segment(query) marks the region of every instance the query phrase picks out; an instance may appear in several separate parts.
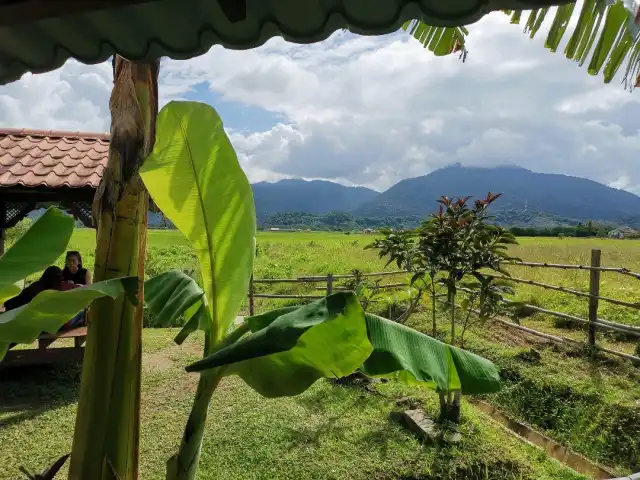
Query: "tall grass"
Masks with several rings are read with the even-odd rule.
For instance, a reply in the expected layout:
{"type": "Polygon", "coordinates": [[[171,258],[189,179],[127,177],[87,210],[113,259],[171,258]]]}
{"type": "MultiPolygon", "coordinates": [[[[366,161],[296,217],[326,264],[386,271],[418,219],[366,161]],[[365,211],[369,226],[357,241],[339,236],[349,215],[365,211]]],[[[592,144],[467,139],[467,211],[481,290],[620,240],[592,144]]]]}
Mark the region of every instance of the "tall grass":
{"type": "MultiPolygon", "coordinates": [[[[385,260],[379,259],[376,251],[363,249],[374,237],[370,235],[323,232],[258,232],[255,278],[293,278],[298,276],[348,273],[357,268],[365,273],[385,270],[385,260]]],[[[602,249],[602,266],[625,267],[633,271],[640,271],[640,240],[631,240],[556,238],[539,238],[519,238],[520,245],[513,246],[511,252],[525,261],[589,265],[591,248],[602,249]]],[[[197,261],[187,241],[176,231],[158,230],[149,232],[146,269],[146,276],[153,276],[166,270],[178,269],[199,275],[197,261]]],[[[523,284],[516,284],[516,299],[531,302],[549,309],[586,317],[588,310],[588,299],[523,284]]],[[[513,275],[555,285],[588,291],[589,271],[522,267],[513,266],[509,268],[513,275]]],[[[600,290],[601,295],[633,302],[638,301],[640,281],[624,275],[602,272],[600,290]]],[[[599,316],[607,320],[640,326],[640,311],[600,301],[599,316]]],[[[79,229],[74,232],[69,248],[81,251],[86,268],[92,268],[95,243],[95,231],[91,229],[79,229]]],[[[322,294],[323,284],[258,284],[255,291],[281,294],[322,294]]],[[[259,311],[273,306],[296,303],[296,300],[274,300],[256,299],[256,305],[259,311]]],[[[547,325],[552,325],[552,318],[537,314],[526,321],[547,325]]]]}

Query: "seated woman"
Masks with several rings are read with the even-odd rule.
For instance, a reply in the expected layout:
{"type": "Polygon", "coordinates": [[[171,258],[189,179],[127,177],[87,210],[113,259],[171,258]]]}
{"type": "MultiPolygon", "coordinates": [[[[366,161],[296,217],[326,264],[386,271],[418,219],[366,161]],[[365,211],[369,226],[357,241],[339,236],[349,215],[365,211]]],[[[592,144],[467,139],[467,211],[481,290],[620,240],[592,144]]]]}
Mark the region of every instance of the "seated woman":
{"type": "Polygon", "coordinates": [[[92,282],[91,273],[82,266],[82,257],[78,251],[68,251],[66,257],[65,262],[65,266],[62,272],[64,281],[66,282],[70,282],[77,285],[90,285],[92,282]]]}
{"type": "MultiPolygon", "coordinates": [[[[69,285],[65,286],[63,279],[63,270],[56,266],[49,266],[43,273],[39,279],[27,287],[18,295],[8,300],[4,303],[5,311],[9,311],[18,308],[31,302],[37,295],[46,290],[66,290],[74,287],[69,285]]],[[[80,312],[72,319],[59,329],[63,330],[84,324],[85,319],[85,311],[80,312]]],[[[16,344],[11,344],[9,348],[11,348],[16,344]]]]}
{"type": "Polygon", "coordinates": [[[25,288],[21,293],[5,302],[4,305],[6,311],[12,310],[27,304],[40,293],[45,290],[62,290],[63,277],[62,270],[56,266],[49,266],[43,273],[40,279],[25,288]]]}

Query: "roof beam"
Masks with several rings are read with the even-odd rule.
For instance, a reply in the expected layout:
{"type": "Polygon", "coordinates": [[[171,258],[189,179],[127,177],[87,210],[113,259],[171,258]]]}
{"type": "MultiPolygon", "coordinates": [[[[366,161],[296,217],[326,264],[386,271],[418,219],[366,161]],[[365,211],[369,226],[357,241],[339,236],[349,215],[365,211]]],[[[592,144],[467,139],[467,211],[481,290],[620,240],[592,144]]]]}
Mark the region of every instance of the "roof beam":
{"type": "Polygon", "coordinates": [[[0,26],[35,22],[43,19],[59,17],[71,14],[78,14],[98,10],[114,8],[149,2],[154,0],[0,0],[0,26]]]}

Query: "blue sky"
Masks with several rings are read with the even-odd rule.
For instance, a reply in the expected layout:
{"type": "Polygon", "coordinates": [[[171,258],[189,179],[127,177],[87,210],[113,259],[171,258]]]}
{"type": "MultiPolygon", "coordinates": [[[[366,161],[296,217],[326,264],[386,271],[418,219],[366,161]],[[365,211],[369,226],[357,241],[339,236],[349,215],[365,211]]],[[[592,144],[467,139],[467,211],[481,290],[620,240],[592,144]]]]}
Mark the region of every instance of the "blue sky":
{"type": "MultiPolygon", "coordinates": [[[[545,26],[534,41],[522,33],[522,26],[510,25],[506,16],[498,11],[469,27],[467,62],[463,63],[455,56],[434,58],[403,31],[380,37],[361,37],[348,33],[337,33],[322,43],[311,45],[292,45],[277,37],[252,51],[231,51],[215,47],[203,56],[186,61],[162,60],[159,84],[162,105],[170,100],[194,100],[209,103],[218,109],[244,170],[252,181],[270,181],[293,177],[330,179],[348,185],[365,185],[382,191],[403,178],[418,176],[456,162],[474,166],[517,165],[537,171],[577,175],[640,194],[639,92],[628,93],[616,78],[609,86],[576,64],[543,48],[545,26]]],[[[0,88],[0,126],[108,132],[109,124],[108,100],[112,82],[110,64],[89,66],[70,61],[57,71],[39,75],[27,75],[18,82],[0,88]]]]}

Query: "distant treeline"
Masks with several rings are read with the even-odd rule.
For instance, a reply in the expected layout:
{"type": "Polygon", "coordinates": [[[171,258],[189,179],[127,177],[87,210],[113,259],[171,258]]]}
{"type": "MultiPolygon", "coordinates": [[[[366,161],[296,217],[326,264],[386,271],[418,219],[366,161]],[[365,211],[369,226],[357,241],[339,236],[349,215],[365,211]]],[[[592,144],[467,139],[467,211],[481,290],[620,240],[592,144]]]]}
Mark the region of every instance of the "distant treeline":
{"type": "Polygon", "coordinates": [[[609,231],[615,227],[601,224],[597,224],[593,222],[589,222],[586,224],[579,224],[575,226],[558,226],[547,228],[519,227],[510,227],[509,229],[515,236],[548,237],[557,237],[561,236],[572,237],[606,237],[609,231]]]}
{"type": "Polygon", "coordinates": [[[298,212],[283,212],[258,220],[259,227],[266,229],[271,228],[294,229],[307,229],[327,231],[356,231],[356,230],[389,228],[400,230],[416,228],[422,220],[420,216],[396,217],[357,217],[345,212],[332,212],[322,215],[298,212]]]}
{"type": "MultiPolygon", "coordinates": [[[[384,228],[391,228],[395,230],[404,230],[416,228],[424,219],[418,216],[359,217],[345,212],[333,212],[322,215],[298,212],[283,212],[258,220],[259,227],[263,229],[276,228],[288,230],[304,230],[308,229],[324,231],[355,231],[367,229],[377,230],[384,228]]],[[[554,237],[562,236],[573,237],[606,237],[608,232],[615,227],[595,222],[586,222],[588,223],[570,226],[534,227],[510,227],[511,232],[517,236],[531,236],[554,237]]],[[[504,221],[498,217],[498,223],[504,225],[504,221]]]]}

